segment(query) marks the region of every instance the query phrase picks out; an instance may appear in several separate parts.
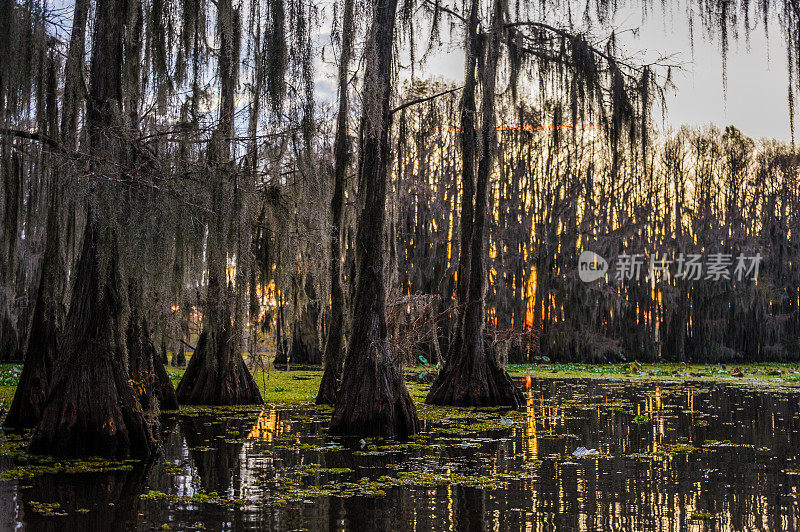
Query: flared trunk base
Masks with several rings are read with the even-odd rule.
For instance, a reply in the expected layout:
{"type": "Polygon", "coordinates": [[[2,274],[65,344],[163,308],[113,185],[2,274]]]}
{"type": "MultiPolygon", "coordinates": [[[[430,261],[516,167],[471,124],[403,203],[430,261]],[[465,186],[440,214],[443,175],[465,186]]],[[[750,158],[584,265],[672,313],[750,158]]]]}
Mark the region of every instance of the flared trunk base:
{"type": "Polygon", "coordinates": [[[22,372],[12,403],[3,425],[7,429],[19,430],[33,428],[41,419],[52,379],[53,365],[57,355],[58,347],[57,340],[60,334],[61,311],[52,304],[48,310],[46,297],[54,297],[50,294],[39,293],[33,320],[22,372]]]}
{"type": "Polygon", "coordinates": [[[144,413],[133,392],[127,372],[122,365],[114,360],[113,348],[86,342],[76,345],[73,353],[66,358],[50,392],[43,415],[33,434],[29,449],[31,453],[71,457],[93,456],[146,458],[155,452],[156,443],[144,413]]]}
{"type": "Polygon", "coordinates": [[[518,408],[525,403],[523,394],[513,381],[508,373],[499,365],[492,355],[484,351],[474,356],[465,357],[455,362],[441,371],[434,382],[425,400],[426,404],[448,406],[458,406],[462,407],[475,406],[508,406],[514,408],[518,408]]]}
{"type": "MultiPolygon", "coordinates": [[[[335,405],[338,397],[338,390],[342,373],[342,368],[343,350],[341,332],[341,326],[339,321],[338,328],[338,332],[329,333],[324,355],[325,365],[318,392],[315,401],[316,405],[335,405]]],[[[332,323],[331,328],[336,327],[337,323],[332,323]]]]}
{"type": "Polygon", "coordinates": [[[49,386],[45,371],[41,364],[37,364],[36,368],[30,366],[26,362],[9,411],[3,422],[3,427],[12,430],[22,430],[32,428],[38,423],[42,416],[49,386]]]}
{"type": "Polygon", "coordinates": [[[398,370],[387,355],[384,360],[378,361],[373,357],[357,364],[353,372],[345,375],[333,414],[329,433],[333,435],[369,437],[380,437],[405,440],[419,431],[419,423],[415,406],[398,370]]]}
{"type": "Polygon", "coordinates": [[[136,384],[137,399],[145,410],[156,410],[156,402],[159,410],[175,410],[179,407],[174,387],[170,381],[162,360],[158,355],[149,333],[149,328],[146,320],[141,320],[132,312],[127,332],[127,345],[129,357],[129,370],[132,378],[136,384]]]}
{"type": "MultiPolygon", "coordinates": [[[[178,403],[186,405],[214,405],[218,406],[256,404],[263,404],[263,399],[256,383],[239,353],[228,353],[223,356],[213,353],[211,342],[208,342],[208,334],[205,330],[201,335],[195,352],[189,361],[186,371],[176,390],[178,403]],[[217,361],[206,360],[212,356],[217,356],[217,361]]],[[[227,349],[227,341],[216,342],[216,349],[227,349]]]]}
{"type": "Polygon", "coordinates": [[[337,400],[337,388],[338,383],[335,370],[331,369],[330,372],[326,366],[320,383],[320,387],[315,400],[315,404],[320,405],[335,405],[337,400]]]}

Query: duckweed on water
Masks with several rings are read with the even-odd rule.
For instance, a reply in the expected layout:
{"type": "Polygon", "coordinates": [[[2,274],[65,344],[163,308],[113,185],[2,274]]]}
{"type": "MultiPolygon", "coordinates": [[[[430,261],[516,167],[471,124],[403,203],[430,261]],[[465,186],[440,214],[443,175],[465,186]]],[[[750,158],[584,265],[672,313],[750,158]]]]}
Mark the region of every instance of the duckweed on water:
{"type": "Polygon", "coordinates": [[[328,468],[322,467],[320,464],[313,463],[309,464],[301,464],[294,469],[302,476],[311,476],[317,474],[339,475],[355,472],[349,468],[328,468]]]}
{"type": "Polygon", "coordinates": [[[174,494],[169,494],[155,490],[150,490],[140,495],[140,499],[147,500],[162,500],[175,503],[188,504],[209,504],[221,506],[236,507],[244,506],[245,501],[241,499],[228,499],[221,497],[217,492],[208,492],[210,493],[199,492],[192,495],[179,496],[174,494]]]}
{"type": "MultiPolygon", "coordinates": [[[[452,485],[460,485],[488,490],[494,490],[504,486],[507,481],[517,477],[510,475],[483,476],[448,473],[439,473],[420,471],[398,471],[396,476],[383,475],[376,479],[364,477],[355,482],[339,482],[329,481],[325,484],[318,486],[300,486],[290,480],[286,479],[276,487],[272,501],[273,506],[284,506],[290,501],[297,501],[317,496],[348,497],[358,496],[367,497],[385,497],[387,490],[398,487],[436,487],[452,485]]],[[[525,477],[526,473],[520,473],[521,477],[525,477]]],[[[322,469],[317,472],[326,471],[322,469]]]]}
{"type": "Polygon", "coordinates": [[[51,474],[65,474],[96,473],[116,471],[130,471],[138,461],[134,460],[112,461],[98,457],[92,457],[75,460],[61,459],[49,456],[31,455],[26,452],[27,438],[13,438],[0,443],[0,455],[11,461],[12,465],[0,471],[0,480],[28,479],[38,475],[51,474]]]}
{"type": "MultiPolygon", "coordinates": [[[[659,480],[638,476],[656,463],[670,475],[702,472],[702,482],[714,482],[718,459],[740,451],[728,447],[753,447],[749,441],[739,441],[737,432],[721,421],[731,419],[715,399],[728,386],[670,383],[635,387],[621,382],[535,380],[527,390],[527,409],[438,407],[417,403],[423,430],[406,442],[377,439],[340,439],[327,437],[330,408],[305,403],[241,407],[182,408],[177,425],[181,432],[196,428],[193,439],[172,438],[164,446],[170,449],[156,464],[156,472],[148,478],[140,509],[152,530],[165,523],[164,513],[223,515],[236,521],[245,515],[294,516],[329,497],[362,499],[346,504],[370,508],[399,504],[407,505],[446,493],[456,497],[472,490],[450,489],[453,485],[492,492],[486,499],[501,505],[509,494],[533,491],[551,483],[554,475],[572,479],[575,470],[597,472],[602,479],[624,477],[647,488],[659,480]],[[600,450],[591,460],[577,460],[571,452],[580,445],[600,450]],[[624,438],[611,428],[641,423],[633,438],[624,438]],[[716,420],[706,430],[690,432],[699,421],[716,420]],[[657,423],[664,431],[646,429],[648,423],[657,423]],[[674,469],[690,461],[698,467],[674,469]],[[246,502],[231,498],[246,493],[246,502]],[[185,485],[202,491],[183,491],[185,485]]],[[[27,437],[0,442],[5,457],[18,453],[27,461],[24,449],[27,437]]],[[[790,487],[800,473],[791,462],[778,469],[779,481],[790,487]]],[[[770,422],[788,424],[800,416],[789,408],[770,422]]],[[[282,385],[272,382],[269,388],[284,387],[284,393],[295,393],[291,372],[282,385]]],[[[787,394],[772,393],[776,404],[796,404],[787,394]]],[[[412,385],[412,392],[419,402],[424,397],[425,387],[412,385]]],[[[174,529],[184,529],[188,521],[169,520],[174,529]]],[[[693,511],[702,516],[696,507],[688,507],[682,518],[688,520],[693,511]]],[[[735,409],[733,415],[746,419],[747,409],[735,409]]],[[[746,395],[765,393],[738,390],[746,395]]],[[[753,452],[743,451],[745,461],[753,452]]],[[[73,464],[88,470],[89,464],[73,464]]],[[[604,490],[603,484],[588,489],[604,490]]],[[[24,461],[18,467],[37,463],[24,461]]],[[[298,380],[301,386],[312,381],[298,380]]]]}
{"type": "Polygon", "coordinates": [[[36,501],[31,501],[29,504],[29,509],[34,512],[46,517],[56,517],[65,516],[68,514],[65,512],[60,512],[60,503],[48,503],[36,501]]]}
{"type": "Polygon", "coordinates": [[[662,451],[667,454],[688,454],[698,452],[702,452],[704,449],[697,447],[691,445],[680,443],[669,444],[669,443],[662,446],[662,451]]]}
{"type": "Polygon", "coordinates": [[[168,474],[177,474],[181,472],[183,467],[178,464],[175,464],[171,462],[164,462],[162,465],[164,472],[168,474]]]}

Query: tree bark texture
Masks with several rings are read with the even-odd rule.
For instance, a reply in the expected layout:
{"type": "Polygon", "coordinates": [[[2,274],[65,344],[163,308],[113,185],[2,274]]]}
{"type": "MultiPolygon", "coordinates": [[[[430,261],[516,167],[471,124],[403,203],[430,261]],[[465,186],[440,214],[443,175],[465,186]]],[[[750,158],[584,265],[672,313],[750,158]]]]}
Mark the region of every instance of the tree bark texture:
{"type": "Polygon", "coordinates": [[[340,394],[333,412],[330,433],[340,435],[375,436],[403,439],[419,431],[416,409],[403,381],[397,362],[391,354],[387,337],[384,276],[385,260],[383,246],[387,179],[389,167],[389,138],[392,52],[397,0],[377,0],[374,5],[373,18],[367,44],[363,107],[361,122],[361,148],[359,170],[359,191],[362,201],[356,240],[357,279],[353,299],[352,330],[346,358],[340,394]]]}

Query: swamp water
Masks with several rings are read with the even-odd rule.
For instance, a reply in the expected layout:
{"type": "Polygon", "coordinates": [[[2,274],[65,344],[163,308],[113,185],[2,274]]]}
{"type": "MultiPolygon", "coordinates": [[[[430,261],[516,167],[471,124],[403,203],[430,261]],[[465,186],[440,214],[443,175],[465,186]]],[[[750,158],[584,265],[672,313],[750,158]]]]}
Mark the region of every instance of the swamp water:
{"type": "Polygon", "coordinates": [[[585,380],[535,379],[522,383],[528,406],[521,411],[440,408],[417,404],[424,432],[408,443],[326,438],[330,408],[309,406],[250,409],[186,409],[162,419],[163,453],[149,466],[134,462],[38,462],[20,452],[21,444],[10,436],[0,437],[0,530],[241,530],[556,530],[794,530],[800,527],[797,495],[800,481],[800,393],[787,391],[748,389],[704,383],[632,383],[585,380]],[[577,459],[572,452],[580,446],[599,451],[577,459]]]}

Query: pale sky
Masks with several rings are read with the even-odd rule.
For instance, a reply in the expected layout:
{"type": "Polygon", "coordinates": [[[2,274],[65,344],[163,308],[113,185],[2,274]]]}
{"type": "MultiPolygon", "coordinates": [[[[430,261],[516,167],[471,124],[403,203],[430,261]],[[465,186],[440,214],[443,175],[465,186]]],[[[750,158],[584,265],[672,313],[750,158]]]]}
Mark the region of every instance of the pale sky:
{"type": "MultiPolygon", "coordinates": [[[[701,125],[712,123],[722,127],[731,123],[753,138],[767,137],[791,140],[787,99],[788,76],[785,41],[776,21],[771,24],[768,40],[760,28],[751,33],[749,47],[743,37],[730,43],[727,73],[728,87],[726,100],[723,92],[721,47],[719,41],[711,42],[695,27],[694,50],[692,50],[686,16],[681,13],[665,19],[662,15],[647,22],[638,38],[629,38],[631,49],[646,49],[663,53],[679,52],[681,61],[686,62],[685,71],[673,77],[677,90],[669,94],[667,102],[668,111],[667,126],[677,127],[683,124],[701,125]]],[[[630,25],[635,25],[638,18],[630,16],[630,25]]]]}
{"type": "MultiPolygon", "coordinates": [[[[693,51],[685,14],[681,11],[665,17],[656,9],[642,25],[640,10],[623,11],[615,17],[615,25],[620,30],[640,28],[637,37],[630,32],[620,32],[618,42],[630,56],[642,52],[645,60],[652,60],[660,56],[678,54],[671,61],[683,64],[683,72],[673,72],[673,81],[678,89],[667,94],[667,115],[663,127],[677,128],[684,124],[700,126],[712,123],[720,127],[732,124],[752,138],[770,137],[789,141],[791,137],[787,100],[788,77],[785,42],[776,21],[771,24],[768,40],[760,28],[751,33],[749,49],[742,34],[740,41],[730,41],[727,73],[728,87],[726,100],[723,89],[722,60],[720,41],[709,41],[696,22],[693,51]]],[[[432,60],[428,69],[448,79],[463,80],[463,52],[460,58],[457,51],[432,60]]],[[[662,126],[660,111],[655,117],[657,125],[662,126]]]]}
{"type": "MultiPolygon", "coordinates": [[[[666,122],[661,122],[661,111],[654,114],[657,127],[677,128],[682,125],[703,126],[713,123],[721,128],[731,123],[752,138],[769,137],[788,141],[791,137],[787,100],[788,79],[785,42],[776,20],[771,22],[768,40],[760,26],[750,34],[749,48],[742,34],[739,40],[730,39],[727,70],[728,88],[726,100],[723,89],[721,45],[718,40],[710,41],[696,21],[693,51],[683,2],[676,2],[671,14],[663,15],[659,7],[654,6],[647,20],[643,24],[640,8],[622,9],[614,19],[617,30],[640,29],[636,37],[629,31],[619,31],[618,42],[628,56],[640,54],[646,62],[662,56],[676,54],[671,61],[683,64],[683,71],[673,71],[673,81],[678,89],[668,93],[666,122]]],[[[463,79],[463,49],[458,48],[433,55],[423,72],[417,71],[417,76],[443,78],[460,84],[463,79]]],[[[335,78],[322,74],[319,79],[318,89],[324,100],[326,93],[334,99],[335,78]]],[[[442,37],[446,42],[450,35],[443,24],[442,37]]],[[[401,58],[401,62],[407,65],[407,58],[401,58]]],[[[400,78],[409,77],[406,71],[400,78]]]]}

